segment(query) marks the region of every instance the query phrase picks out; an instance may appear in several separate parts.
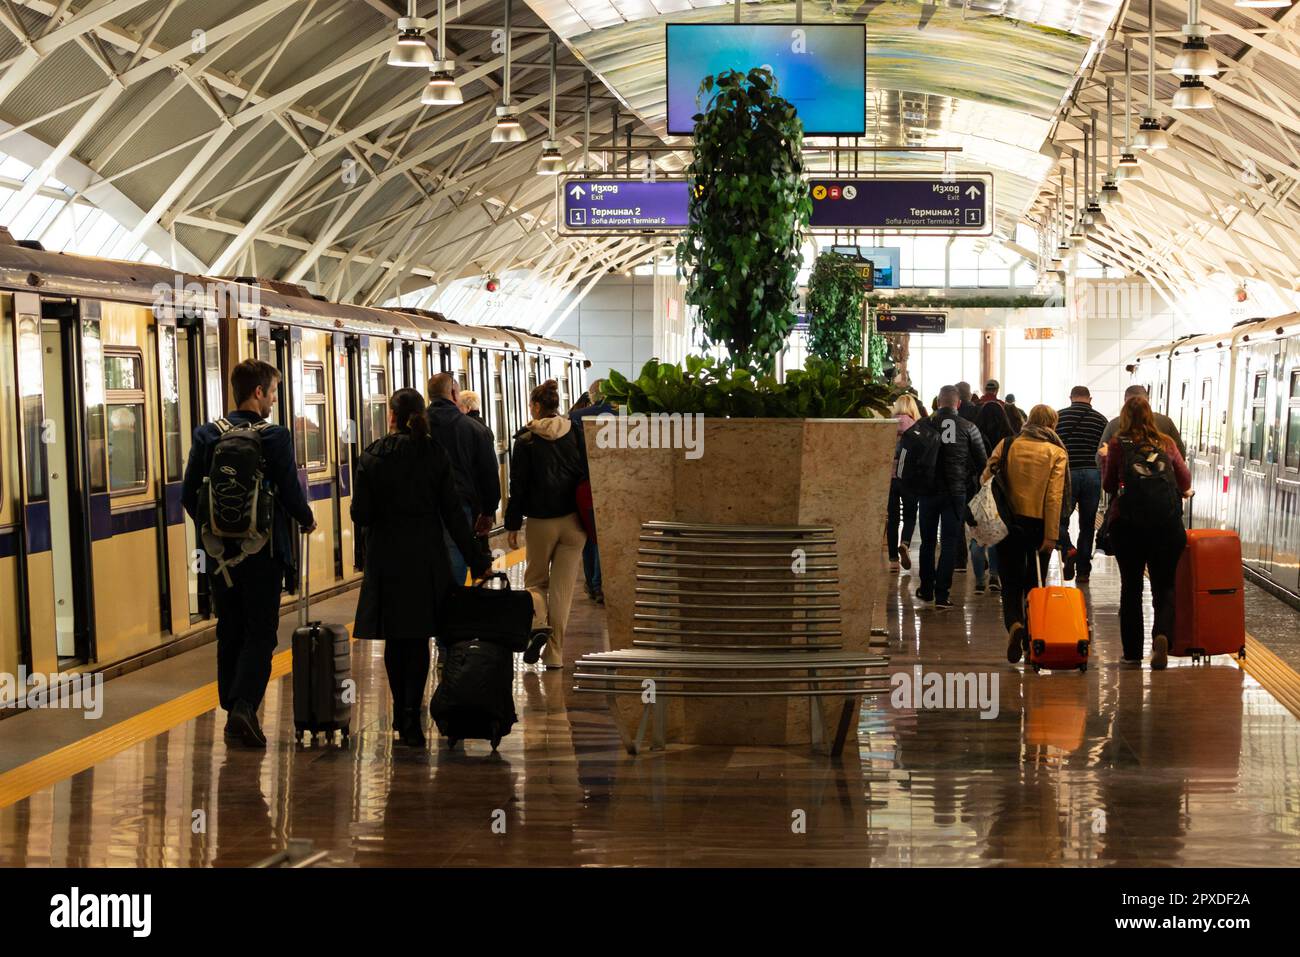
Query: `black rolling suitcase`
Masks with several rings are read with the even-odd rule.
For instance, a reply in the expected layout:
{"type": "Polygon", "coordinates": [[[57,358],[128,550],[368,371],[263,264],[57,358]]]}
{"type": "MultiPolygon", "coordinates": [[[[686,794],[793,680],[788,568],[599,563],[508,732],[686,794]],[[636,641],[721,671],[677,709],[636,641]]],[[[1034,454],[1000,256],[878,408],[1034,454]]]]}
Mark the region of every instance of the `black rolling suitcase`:
{"type": "Polygon", "coordinates": [[[292,637],[292,680],[295,730],[300,740],[306,733],[308,745],[319,733],[346,741],[350,733],[351,703],[351,649],[346,627],[308,620],[309,597],[307,576],[310,536],[305,534],[301,559],[302,569],[300,585],[299,624],[292,637]]]}
{"type": "Polygon", "coordinates": [[[508,734],[517,719],[512,692],[513,676],[513,654],[499,645],[478,638],[453,644],[445,653],[442,675],[430,703],[430,713],[440,733],[447,738],[452,748],[463,739],[483,739],[489,741],[495,751],[502,738],[508,734]]]}

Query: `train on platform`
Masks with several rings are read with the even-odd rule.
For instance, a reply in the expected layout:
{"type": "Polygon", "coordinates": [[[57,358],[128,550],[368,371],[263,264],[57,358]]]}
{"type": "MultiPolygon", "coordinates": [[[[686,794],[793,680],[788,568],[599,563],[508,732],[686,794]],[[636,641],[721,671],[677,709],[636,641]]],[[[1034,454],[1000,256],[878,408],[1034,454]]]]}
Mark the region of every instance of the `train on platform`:
{"type": "Polygon", "coordinates": [[[1300,607],[1300,313],[1277,318],[1246,320],[1221,333],[1190,336],[1141,352],[1128,368],[1132,383],[1147,387],[1153,408],[1170,416],[1183,436],[1195,492],[1187,507],[1188,526],[1232,528],[1240,534],[1245,569],[1253,580],[1300,607]]]}
{"type": "Polygon", "coordinates": [[[228,377],[233,364],[253,356],[274,364],[283,376],[274,419],[293,431],[301,480],[316,517],[309,573],[311,594],[322,595],[352,586],[359,578],[349,509],[353,461],[387,429],[387,397],[403,386],[425,391],[428,376],[445,370],[480,395],[484,420],[494,431],[504,496],[507,489],[509,440],[528,419],[528,394],[541,380],[557,379],[564,408],[585,388],[585,358],[577,347],[507,327],[462,325],[430,311],[375,308],[329,302],[294,284],[185,275],[164,267],[55,253],[14,241],[0,229],[0,674],[126,670],[206,639],[211,624],[206,577],[199,570],[195,529],[180,507],[181,480],[195,427],[229,410],[228,377]]]}

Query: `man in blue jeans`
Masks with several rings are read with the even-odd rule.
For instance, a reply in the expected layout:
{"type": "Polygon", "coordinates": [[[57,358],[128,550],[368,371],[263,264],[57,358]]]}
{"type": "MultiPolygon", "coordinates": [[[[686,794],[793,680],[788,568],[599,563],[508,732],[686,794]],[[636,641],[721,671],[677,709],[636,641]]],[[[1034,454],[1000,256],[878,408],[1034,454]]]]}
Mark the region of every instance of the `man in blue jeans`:
{"type": "Polygon", "coordinates": [[[1101,493],[1101,473],[1096,460],[1097,449],[1107,426],[1107,419],[1091,406],[1090,390],[1081,384],[1070,391],[1070,407],[1058,411],[1057,433],[1069,454],[1070,483],[1067,500],[1062,507],[1057,545],[1061,548],[1063,577],[1067,580],[1077,577],[1078,584],[1089,583],[1095,532],[1096,517],[1101,493]],[[1077,506],[1079,514],[1079,538],[1077,548],[1072,546],[1069,535],[1070,517],[1077,506]]]}
{"type": "Polygon", "coordinates": [[[963,525],[973,477],[982,474],[987,457],[982,438],[975,425],[959,415],[959,395],[956,386],[946,385],[940,390],[938,411],[929,418],[939,434],[940,443],[938,459],[931,486],[919,496],[919,524],[921,533],[920,564],[921,582],[916,594],[923,601],[933,601],[937,609],[951,608],[950,591],[958,550],[964,548],[965,537],[963,525]],[[936,567],[936,544],[939,552],[936,567]]]}

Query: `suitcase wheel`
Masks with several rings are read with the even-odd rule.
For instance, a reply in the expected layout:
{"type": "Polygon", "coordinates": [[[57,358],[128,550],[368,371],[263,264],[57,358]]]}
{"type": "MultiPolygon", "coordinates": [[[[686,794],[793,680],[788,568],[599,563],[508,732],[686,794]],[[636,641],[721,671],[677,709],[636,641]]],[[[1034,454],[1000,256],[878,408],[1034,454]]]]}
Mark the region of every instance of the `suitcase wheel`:
{"type": "Polygon", "coordinates": [[[1035,662],[1032,666],[1033,670],[1037,675],[1041,670],[1041,666],[1035,662]]]}
{"type": "Polygon", "coordinates": [[[1078,666],[1078,670],[1082,673],[1086,672],[1088,667],[1087,662],[1083,662],[1078,666]]]}
{"type": "Polygon", "coordinates": [[[1237,655],[1238,659],[1246,659],[1246,648],[1244,644],[1239,648],[1237,655]]]}

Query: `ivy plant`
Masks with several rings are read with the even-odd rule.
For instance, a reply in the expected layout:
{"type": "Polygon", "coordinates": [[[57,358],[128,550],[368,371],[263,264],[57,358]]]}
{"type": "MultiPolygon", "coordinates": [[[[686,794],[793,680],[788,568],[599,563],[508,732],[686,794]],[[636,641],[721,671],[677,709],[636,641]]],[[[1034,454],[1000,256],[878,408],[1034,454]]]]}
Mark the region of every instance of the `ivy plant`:
{"type": "Polygon", "coordinates": [[[842,255],[826,250],[817,256],[809,280],[807,296],[807,307],[809,315],[809,349],[812,354],[842,367],[862,355],[863,328],[862,318],[866,295],[863,280],[854,264],[842,255]]]}
{"type": "Polygon", "coordinates": [[[812,206],[802,158],[803,127],[794,106],[776,93],[776,81],[770,70],[755,67],[746,73],[729,70],[703,80],[696,100],[705,106],[695,117],[693,158],[685,173],[690,184],[689,223],[676,250],[679,275],[687,284],[686,302],[697,307],[706,345],[724,344],[735,366],[758,375],[770,374],[795,322],[794,312],[803,233],[809,223],[812,206]]]}
{"type": "Polygon", "coordinates": [[[760,374],[711,357],[688,356],[682,365],[649,361],[634,380],[611,370],[604,386],[605,397],[618,409],[625,409],[631,414],[656,413],[700,414],[722,417],[819,418],[866,418],[886,416],[898,390],[872,376],[866,368],[854,362],[844,366],[813,356],[807,357],[804,369],[788,371],[784,383],[768,373],[760,374]]]}

